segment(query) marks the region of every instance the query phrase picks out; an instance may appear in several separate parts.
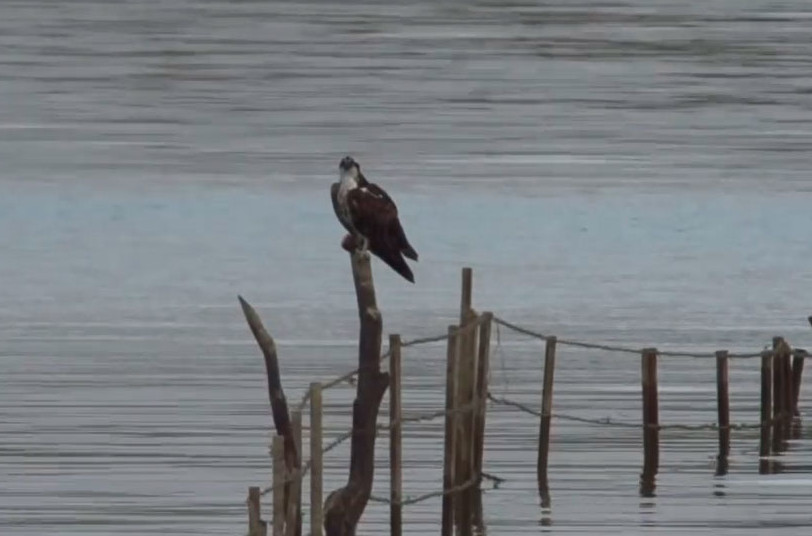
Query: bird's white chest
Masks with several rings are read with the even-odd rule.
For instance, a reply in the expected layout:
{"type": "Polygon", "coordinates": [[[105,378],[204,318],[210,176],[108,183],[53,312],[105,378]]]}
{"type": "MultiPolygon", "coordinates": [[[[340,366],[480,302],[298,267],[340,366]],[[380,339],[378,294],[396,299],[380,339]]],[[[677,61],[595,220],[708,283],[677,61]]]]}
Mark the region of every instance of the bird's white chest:
{"type": "Polygon", "coordinates": [[[347,197],[350,191],[357,189],[359,185],[356,179],[350,175],[345,175],[341,177],[337,197],[339,205],[345,213],[346,216],[349,216],[349,208],[347,204],[347,197]]]}

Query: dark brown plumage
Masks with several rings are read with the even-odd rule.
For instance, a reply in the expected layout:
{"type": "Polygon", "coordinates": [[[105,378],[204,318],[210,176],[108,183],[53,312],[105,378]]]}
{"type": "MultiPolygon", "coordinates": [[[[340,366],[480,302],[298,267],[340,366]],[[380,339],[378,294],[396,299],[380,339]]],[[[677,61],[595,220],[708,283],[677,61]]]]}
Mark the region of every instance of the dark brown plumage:
{"type": "Polygon", "coordinates": [[[334,209],[339,220],[354,238],[357,246],[365,247],[407,280],[414,283],[414,276],[404,257],[417,261],[419,256],[410,244],[399,220],[397,206],[391,198],[382,188],[369,182],[360,171],[360,166],[349,156],[341,161],[341,182],[332,184],[331,195],[334,209]]]}

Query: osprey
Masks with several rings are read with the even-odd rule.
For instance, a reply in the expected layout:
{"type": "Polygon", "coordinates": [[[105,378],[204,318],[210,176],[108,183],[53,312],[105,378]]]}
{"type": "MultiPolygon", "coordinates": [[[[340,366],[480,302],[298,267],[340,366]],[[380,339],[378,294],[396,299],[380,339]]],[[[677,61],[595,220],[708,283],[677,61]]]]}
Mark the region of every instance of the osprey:
{"type": "Polygon", "coordinates": [[[409,243],[398,218],[398,212],[395,203],[384,190],[375,184],[370,183],[361,172],[359,164],[350,156],[345,156],[339,164],[340,181],[331,185],[331,196],[334,210],[339,220],[351,235],[341,244],[347,249],[351,249],[353,240],[356,248],[362,251],[369,250],[406,279],[414,284],[414,275],[403,257],[418,261],[418,254],[409,243]]]}

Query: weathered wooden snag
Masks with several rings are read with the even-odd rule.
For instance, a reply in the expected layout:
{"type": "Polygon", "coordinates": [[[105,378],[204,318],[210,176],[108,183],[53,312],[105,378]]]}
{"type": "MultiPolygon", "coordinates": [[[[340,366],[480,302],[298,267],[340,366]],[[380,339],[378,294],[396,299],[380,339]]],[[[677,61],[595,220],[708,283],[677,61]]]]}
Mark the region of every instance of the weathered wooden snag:
{"type": "MultiPolygon", "coordinates": [[[[250,329],[263,355],[266,368],[270,406],[276,433],[284,439],[284,454],[285,466],[289,475],[297,474],[301,464],[301,458],[296,442],[287,404],[282,385],[277,353],[274,340],[266,330],[259,316],[254,309],[242,296],[237,296],[250,329]]],[[[295,496],[293,482],[289,481],[285,487],[285,512],[288,508],[287,502],[295,496]]],[[[301,512],[299,508],[296,524],[297,528],[296,535],[301,534],[301,512]]]]}
{"type": "Polygon", "coordinates": [[[284,440],[280,435],[273,436],[271,451],[273,463],[272,498],[273,511],[272,528],[272,532],[273,536],[284,536],[284,532],[286,505],[285,506],[286,495],[285,490],[286,486],[287,472],[283,462],[285,450],[284,440]]]}
{"type": "Polygon", "coordinates": [[[372,488],[374,473],[374,448],[376,436],[376,423],[381,401],[389,383],[389,375],[380,371],[382,319],[377,307],[369,254],[352,251],[351,263],[360,321],[357,394],[353,406],[351,454],[348,484],[329,494],[324,505],[324,526],[326,536],[352,536],[369,499],[372,488]]]}

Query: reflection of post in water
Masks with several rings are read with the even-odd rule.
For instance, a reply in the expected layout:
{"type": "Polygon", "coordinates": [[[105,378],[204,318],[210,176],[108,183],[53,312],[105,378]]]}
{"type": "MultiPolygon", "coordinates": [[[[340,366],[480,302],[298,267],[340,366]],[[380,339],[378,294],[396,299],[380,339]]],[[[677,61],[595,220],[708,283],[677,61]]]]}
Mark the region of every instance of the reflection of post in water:
{"type": "Polygon", "coordinates": [[[540,498],[541,512],[540,525],[544,527],[548,527],[552,525],[551,512],[551,499],[548,482],[546,476],[538,481],[540,498]]]}
{"type": "Polygon", "coordinates": [[[716,467],[715,476],[723,476],[727,475],[729,467],[729,461],[727,456],[723,456],[720,454],[717,458],[717,463],[716,467]]]}
{"type": "Polygon", "coordinates": [[[725,492],[726,487],[722,481],[718,481],[714,484],[713,488],[714,487],[713,495],[719,497],[725,497],[726,495],[726,490],[725,492]]]}
{"type": "Polygon", "coordinates": [[[640,476],[640,480],[639,493],[641,497],[656,497],[655,491],[656,487],[656,471],[647,471],[644,469],[640,476]]]}
{"type": "Polygon", "coordinates": [[[658,470],[659,460],[659,428],[657,374],[657,362],[658,352],[654,347],[642,350],[641,361],[641,373],[643,421],[644,464],[640,482],[640,492],[641,496],[649,497],[654,496],[655,482],[655,476],[658,470]]]}
{"type": "Polygon", "coordinates": [[[539,487],[539,493],[541,501],[541,507],[544,509],[549,509],[551,506],[551,498],[548,481],[546,477],[538,481],[539,487]]]}

